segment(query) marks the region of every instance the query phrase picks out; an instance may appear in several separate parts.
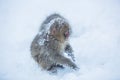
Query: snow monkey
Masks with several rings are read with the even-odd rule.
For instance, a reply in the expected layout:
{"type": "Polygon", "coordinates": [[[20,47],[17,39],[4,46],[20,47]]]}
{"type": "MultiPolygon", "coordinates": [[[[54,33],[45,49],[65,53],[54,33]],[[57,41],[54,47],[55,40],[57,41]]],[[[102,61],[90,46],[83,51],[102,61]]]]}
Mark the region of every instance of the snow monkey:
{"type": "Polygon", "coordinates": [[[69,37],[71,34],[71,28],[69,24],[66,19],[61,16],[62,15],[56,14],[51,14],[53,15],[48,16],[44,22],[42,24],[40,28],[39,32],[36,36],[32,42],[31,47],[31,54],[34,59],[42,68],[43,69],[51,72],[54,71],[52,72],[57,72],[58,67],[61,68],[65,68],[63,67],[67,66],[73,69],[77,69],[77,67],[75,63],[74,64],[75,59],[74,61],[74,56],[72,52],[73,52],[72,48],[68,42],[69,38],[69,37]],[[64,53],[68,53],[66,54],[71,57],[71,59],[67,57],[65,57],[64,53]]]}

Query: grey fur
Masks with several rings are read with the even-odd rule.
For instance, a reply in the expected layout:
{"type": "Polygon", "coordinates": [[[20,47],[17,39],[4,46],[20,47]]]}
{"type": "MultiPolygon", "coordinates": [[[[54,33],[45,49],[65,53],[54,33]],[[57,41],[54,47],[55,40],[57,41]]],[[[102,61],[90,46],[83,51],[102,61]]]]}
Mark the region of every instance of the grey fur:
{"type": "MultiPolygon", "coordinates": [[[[60,37],[61,41],[54,36],[50,34],[46,33],[45,34],[43,30],[46,28],[43,28],[48,26],[44,26],[42,25],[47,24],[52,20],[56,18],[60,18],[65,20],[66,21],[64,18],[57,14],[53,14],[51,15],[42,23],[40,31],[43,33],[41,34],[37,34],[33,41],[31,45],[31,54],[34,59],[42,68],[42,69],[47,70],[51,70],[49,71],[55,70],[56,72],[56,68],[55,67],[51,68],[52,66],[59,65],[68,66],[74,69],[78,68],[77,67],[75,63],[68,58],[67,59],[64,55],[64,52],[68,53],[69,57],[70,55],[71,57],[74,61],[74,55],[71,53],[73,52],[72,48],[68,42],[69,41],[63,38],[63,41],[60,37]],[[39,44],[40,39],[41,40],[44,40],[43,44],[39,44]],[[64,42],[61,42],[62,41],[64,42]]],[[[68,29],[71,29],[70,26],[66,25],[70,28],[68,29]]],[[[63,28],[64,28],[64,26],[60,27],[63,28]]],[[[49,28],[53,27],[54,25],[53,26],[51,25],[52,26],[49,28]]],[[[64,22],[67,23],[68,25],[68,22],[64,22]]],[[[57,24],[57,22],[54,23],[57,24]]],[[[61,26],[60,23],[59,26],[61,26]]]]}

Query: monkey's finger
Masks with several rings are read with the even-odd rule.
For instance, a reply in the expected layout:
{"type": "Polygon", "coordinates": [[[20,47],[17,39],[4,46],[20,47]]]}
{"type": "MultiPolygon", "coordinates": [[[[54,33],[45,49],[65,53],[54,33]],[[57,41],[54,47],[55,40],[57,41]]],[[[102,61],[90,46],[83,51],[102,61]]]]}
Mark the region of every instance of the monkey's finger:
{"type": "Polygon", "coordinates": [[[75,70],[79,70],[80,68],[75,65],[71,67],[75,70]]]}
{"type": "Polygon", "coordinates": [[[75,58],[73,58],[72,59],[75,63],[75,58]]]}
{"type": "Polygon", "coordinates": [[[76,71],[80,69],[81,68],[77,67],[73,69],[76,70],[76,71]]]}

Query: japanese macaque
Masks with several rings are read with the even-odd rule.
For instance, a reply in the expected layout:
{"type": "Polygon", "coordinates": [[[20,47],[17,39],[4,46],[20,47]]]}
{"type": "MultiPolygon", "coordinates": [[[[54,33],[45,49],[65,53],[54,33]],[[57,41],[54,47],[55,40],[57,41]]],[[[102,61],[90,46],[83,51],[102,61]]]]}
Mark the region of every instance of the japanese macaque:
{"type": "Polygon", "coordinates": [[[75,59],[74,61],[74,56],[72,52],[73,52],[72,48],[68,42],[69,38],[71,34],[71,28],[66,19],[61,16],[58,14],[53,14],[49,16],[48,16],[44,22],[42,24],[40,28],[39,32],[34,39],[31,45],[31,54],[34,59],[42,68],[42,69],[52,72],[57,72],[57,68],[59,67],[60,68],[64,68],[64,66],[67,66],[73,69],[77,69],[78,68],[76,64],[74,63],[75,59]],[[68,58],[63,54],[67,53],[71,58],[71,59],[68,58]]]}

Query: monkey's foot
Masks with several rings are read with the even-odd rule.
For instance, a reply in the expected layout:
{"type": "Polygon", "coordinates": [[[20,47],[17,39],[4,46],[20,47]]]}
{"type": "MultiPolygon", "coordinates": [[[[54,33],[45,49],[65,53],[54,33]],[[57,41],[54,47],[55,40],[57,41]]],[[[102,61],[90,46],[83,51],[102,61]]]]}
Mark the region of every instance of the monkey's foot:
{"type": "Polygon", "coordinates": [[[58,64],[57,65],[53,65],[47,70],[50,71],[52,73],[57,73],[57,69],[64,69],[64,67],[62,65],[58,64]]]}
{"type": "Polygon", "coordinates": [[[55,66],[58,68],[64,69],[64,67],[62,65],[58,64],[55,66]]]}

